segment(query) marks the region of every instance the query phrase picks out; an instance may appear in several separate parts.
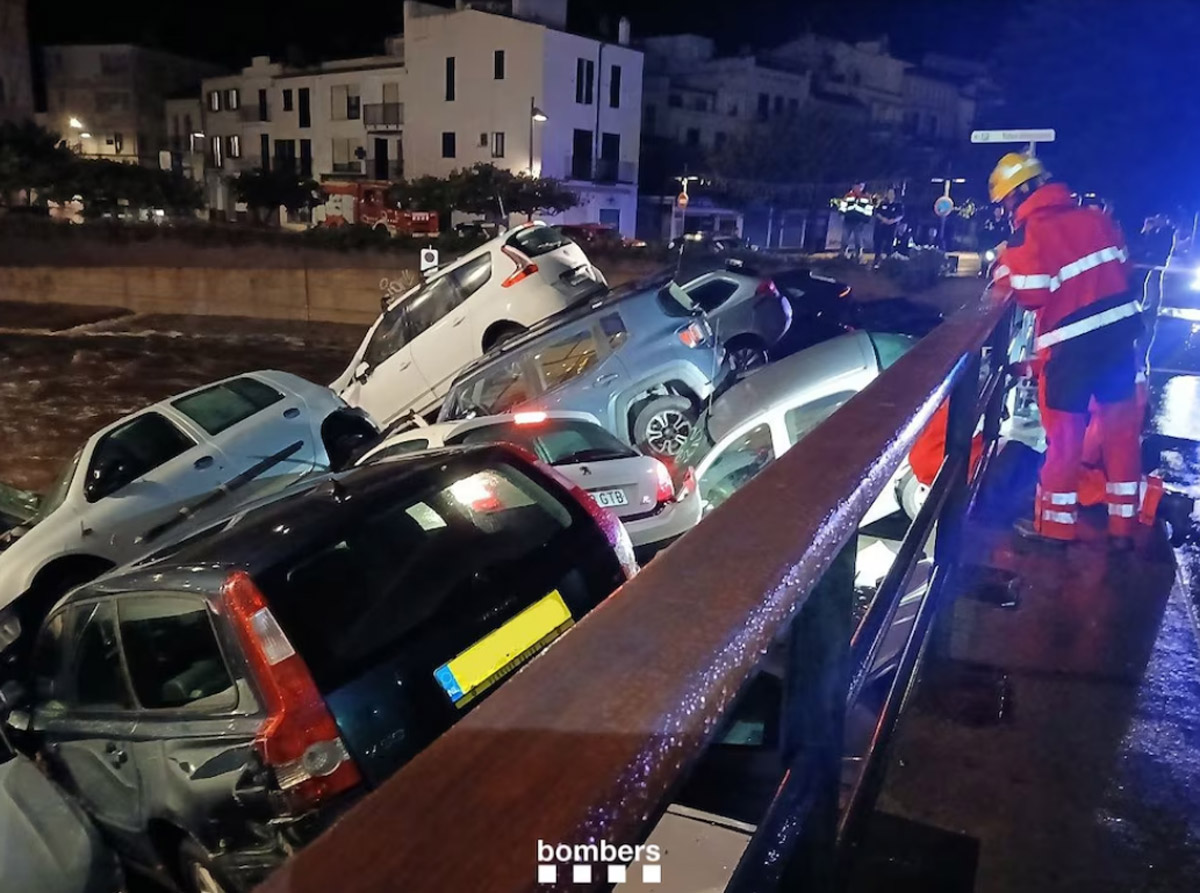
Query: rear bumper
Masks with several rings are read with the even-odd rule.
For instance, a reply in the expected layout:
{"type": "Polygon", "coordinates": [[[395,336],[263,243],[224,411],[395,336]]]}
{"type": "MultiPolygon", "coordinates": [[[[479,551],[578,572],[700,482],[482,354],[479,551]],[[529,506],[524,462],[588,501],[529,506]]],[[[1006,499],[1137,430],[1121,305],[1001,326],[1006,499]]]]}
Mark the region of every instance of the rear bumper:
{"type": "Polygon", "coordinates": [[[699,521],[699,510],[693,511],[689,501],[698,507],[698,501],[693,493],[682,502],[672,501],[667,503],[653,516],[623,523],[635,548],[640,549],[649,546],[663,546],[689,531],[699,521]]]}

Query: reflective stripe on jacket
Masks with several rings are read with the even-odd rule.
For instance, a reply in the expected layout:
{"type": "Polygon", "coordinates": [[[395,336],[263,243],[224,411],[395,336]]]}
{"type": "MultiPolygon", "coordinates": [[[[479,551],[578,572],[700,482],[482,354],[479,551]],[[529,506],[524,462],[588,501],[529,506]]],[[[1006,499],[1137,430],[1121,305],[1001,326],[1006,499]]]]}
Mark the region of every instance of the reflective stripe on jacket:
{"type": "Polygon", "coordinates": [[[993,275],[997,286],[1010,288],[1019,303],[1036,311],[1037,322],[1035,347],[1039,352],[1140,313],[1140,304],[1130,296],[1129,255],[1121,232],[1111,219],[1097,209],[1077,207],[1065,185],[1052,182],[1039,188],[1016,209],[1014,234],[998,261],[993,275]]]}

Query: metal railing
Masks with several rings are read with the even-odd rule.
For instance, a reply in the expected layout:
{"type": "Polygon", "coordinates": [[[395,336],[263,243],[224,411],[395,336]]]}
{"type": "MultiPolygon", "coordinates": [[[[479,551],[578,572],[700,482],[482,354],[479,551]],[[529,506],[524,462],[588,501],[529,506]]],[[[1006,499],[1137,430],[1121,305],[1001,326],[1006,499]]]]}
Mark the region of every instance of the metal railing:
{"type": "Polygon", "coordinates": [[[401,180],[404,176],[404,163],[401,161],[390,160],[385,163],[385,169],[382,176],[376,159],[368,157],[365,161],[364,171],[367,177],[373,179],[401,180]]]}
{"type": "Polygon", "coordinates": [[[605,158],[601,158],[596,161],[595,170],[595,182],[602,183],[635,183],[637,178],[637,166],[636,162],[621,161],[605,158]]]}
{"type": "MultiPolygon", "coordinates": [[[[737,891],[783,889],[834,890],[844,878],[878,794],[893,731],[961,553],[964,519],[997,441],[1005,389],[1011,309],[983,302],[946,322],[647,567],[607,602],[281,868],[261,889],[273,893],[487,890],[504,893],[537,889],[536,844],[638,844],[645,839],[776,641],[788,645],[780,736],[787,772],[726,889],[737,891]],[[851,621],[856,529],[936,410],[949,399],[947,457],[894,562],[856,629],[851,621]],[[933,535],[935,569],[897,661],[859,772],[844,792],[842,778],[845,711],[858,700],[913,570],[933,535]],[[974,476],[969,472],[972,435],[982,415],[986,450],[974,476]],[[985,380],[980,374],[985,352],[992,368],[985,380]]],[[[557,889],[587,889],[561,877],[557,889]]],[[[591,888],[608,886],[598,874],[591,888]]]]}
{"type": "Polygon", "coordinates": [[[367,103],[362,106],[364,126],[369,129],[376,129],[399,128],[404,124],[404,103],[367,103]]]}

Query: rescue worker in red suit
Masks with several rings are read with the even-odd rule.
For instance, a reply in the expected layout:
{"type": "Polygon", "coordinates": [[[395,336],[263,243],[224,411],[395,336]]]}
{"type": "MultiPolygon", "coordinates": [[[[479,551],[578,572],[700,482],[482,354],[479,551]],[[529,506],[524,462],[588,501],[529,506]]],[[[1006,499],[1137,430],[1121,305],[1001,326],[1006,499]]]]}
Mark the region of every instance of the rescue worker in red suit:
{"type": "Polygon", "coordinates": [[[1019,304],[1034,311],[1036,320],[1034,349],[1039,365],[1039,404],[1048,442],[1032,518],[1018,521],[1015,529],[1024,537],[1046,543],[1069,543],[1076,538],[1084,441],[1093,399],[1106,472],[1105,490],[1110,540],[1116,549],[1130,548],[1136,530],[1142,476],[1140,450],[1141,419],[1136,398],[1137,363],[1134,346],[1142,331],[1140,303],[1130,285],[1129,255],[1119,230],[1101,210],[1078,207],[1065,185],[1051,181],[1038,158],[1011,152],[1002,158],[988,181],[991,200],[1003,203],[1013,217],[1014,230],[993,272],[993,292],[1003,299],[1011,293],[1019,304]]]}

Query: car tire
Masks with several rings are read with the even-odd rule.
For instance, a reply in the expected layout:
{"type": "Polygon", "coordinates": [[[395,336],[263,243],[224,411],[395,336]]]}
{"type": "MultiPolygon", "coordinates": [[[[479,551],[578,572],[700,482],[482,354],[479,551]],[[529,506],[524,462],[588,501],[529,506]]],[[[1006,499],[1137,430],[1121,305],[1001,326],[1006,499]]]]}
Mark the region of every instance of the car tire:
{"type": "Polygon", "coordinates": [[[240,888],[224,876],[205,849],[191,838],[185,838],[179,846],[179,875],[184,893],[236,893],[240,888]]]}
{"type": "Polygon", "coordinates": [[[896,485],[896,498],[901,508],[911,521],[915,519],[929,493],[930,488],[919,481],[910,470],[896,485]]]}
{"type": "Polygon", "coordinates": [[[740,377],[765,366],[769,361],[768,351],[765,344],[757,338],[751,337],[741,337],[732,340],[726,347],[729,367],[734,374],[740,377]]]}
{"type": "Polygon", "coordinates": [[[524,333],[527,329],[515,323],[505,323],[497,326],[490,330],[485,336],[482,349],[487,352],[524,333]]]}
{"type": "Polygon", "coordinates": [[[652,399],[638,410],[633,425],[633,442],[640,451],[660,459],[672,460],[690,435],[698,415],[691,401],[683,397],[669,396],[652,399]]]}

